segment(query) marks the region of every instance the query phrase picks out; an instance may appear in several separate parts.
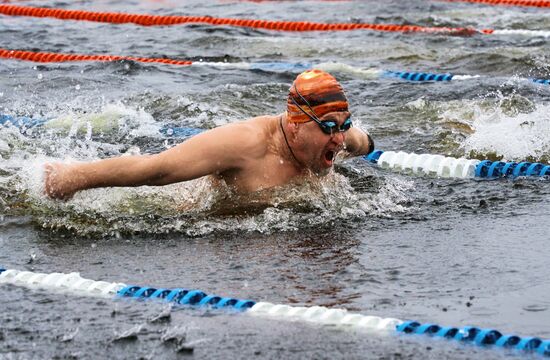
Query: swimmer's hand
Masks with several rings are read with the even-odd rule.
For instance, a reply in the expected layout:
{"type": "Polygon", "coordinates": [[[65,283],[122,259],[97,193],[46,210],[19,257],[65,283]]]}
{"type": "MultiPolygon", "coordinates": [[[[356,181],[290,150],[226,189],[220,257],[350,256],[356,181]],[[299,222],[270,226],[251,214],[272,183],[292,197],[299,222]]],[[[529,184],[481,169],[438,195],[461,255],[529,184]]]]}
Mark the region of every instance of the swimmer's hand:
{"type": "Polygon", "coordinates": [[[71,198],[78,189],[74,180],[70,178],[70,169],[71,165],[59,163],[47,163],[44,168],[44,180],[45,182],[44,191],[47,196],[53,199],[67,200],[71,198]]]}

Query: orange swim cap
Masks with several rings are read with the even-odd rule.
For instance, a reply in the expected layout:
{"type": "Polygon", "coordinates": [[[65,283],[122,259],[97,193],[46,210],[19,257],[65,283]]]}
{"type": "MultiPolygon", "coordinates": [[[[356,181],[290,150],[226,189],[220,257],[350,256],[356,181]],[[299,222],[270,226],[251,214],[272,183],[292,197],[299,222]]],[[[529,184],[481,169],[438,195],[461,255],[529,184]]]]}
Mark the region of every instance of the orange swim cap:
{"type": "Polygon", "coordinates": [[[332,75],[320,70],[309,70],[298,75],[290,89],[287,101],[287,118],[289,122],[302,123],[312,121],[294,102],[298,103],[302,109],[310,114],[319,118],[330,112],[348,111],[348,102],[343,89],[336,79],[332,75]],[[311,105],[311,109],[307,104],[311,105]]]}

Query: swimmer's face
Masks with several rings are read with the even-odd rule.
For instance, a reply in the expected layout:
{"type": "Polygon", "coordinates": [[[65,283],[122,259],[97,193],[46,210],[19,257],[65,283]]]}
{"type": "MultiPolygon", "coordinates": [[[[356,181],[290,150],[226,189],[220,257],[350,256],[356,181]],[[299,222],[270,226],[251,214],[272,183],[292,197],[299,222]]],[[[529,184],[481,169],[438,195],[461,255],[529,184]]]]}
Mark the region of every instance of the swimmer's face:
{"type": "MultiPolygon", "coordinates": [[[[297,138],[301,152],[306,157],[305,162],[312,171],[319,175],[326,175],[334,164],[334,160],[339,151],[343,150],[346,135],[346,131],[335,131],[331,134],[324,133],[316,122],[312,121],[298,125],[297,138]]],[[[319,119],[321,122],[328,121],[334,122],[339,126],[341,130],[348,129],[349,120],[351,115],[347,110],[342,112],[335,112],[327,113],[319,119]]]]}

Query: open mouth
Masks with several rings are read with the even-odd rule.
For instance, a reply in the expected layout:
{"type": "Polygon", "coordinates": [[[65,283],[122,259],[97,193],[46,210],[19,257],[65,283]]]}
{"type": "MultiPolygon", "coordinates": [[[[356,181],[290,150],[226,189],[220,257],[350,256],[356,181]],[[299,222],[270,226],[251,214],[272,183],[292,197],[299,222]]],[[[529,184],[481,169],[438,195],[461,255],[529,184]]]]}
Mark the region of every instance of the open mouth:
{"type": "Polygon", "coordinates": [[[328,166],[332,166],[333,161],[336,154],[336,152],[332,150],[329,150],[324,153],[324,158],[328,166]]]}

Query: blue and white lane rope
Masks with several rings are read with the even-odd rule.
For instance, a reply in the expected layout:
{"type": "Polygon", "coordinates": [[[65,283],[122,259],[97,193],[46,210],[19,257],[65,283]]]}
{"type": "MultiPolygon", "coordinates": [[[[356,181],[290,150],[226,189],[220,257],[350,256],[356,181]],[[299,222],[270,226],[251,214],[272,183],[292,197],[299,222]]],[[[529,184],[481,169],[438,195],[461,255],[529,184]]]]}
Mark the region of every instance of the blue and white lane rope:
{"type": "MultiPolygon", "coordinates": [[[[494,76],[472,75],[462,75],[447,73],[434,73],[426,72],[385,70],[373,68],[363,68],[351,66],[346,64],[333,62],[313,64],[314,63],[300,62],[295,63],[287,62],[259,62],[247,63],[243,62],[235,63],[209,62],[195,62],[190,66],[202,66],[237,69],[248,70],[257,70],[269,72],[299,73],[306,70],[314,68],[330,72],[340,72],[349,74],[363,79],[396,78],[407,81],[414,82],[441,82],[460,81],[483,78],[495,78],[494,76]]],[[[545,85],[550,85],[550,79],[526,78],[522,78],[518,77],[517,79],[545,85]]]]}
{"type": "Polygon", "coordinates": [[[319,306],[307,307],[300,307],[224,297],[207,294],[199,290],[191,290],[180,288],[172,289],[145,287],[85,279],[77,273],[39,273],[24,271],[0,269],[0,284],[10,284],[18,286],[72,293],[76,295],[109,298],[130,298],[140,300],[150,300],[184,306],[222,308],[249,314],[254,316],[274,318],[280,320],[288,320],[340,326],[381,334],[415,334],[447,339],[483,347],[492,346],[519,350],[550,357],[550,341],[534,337],[522,337],[515,335],[503,335],[500,331],[475,327],[445,327],[428,323],[423,324],[416,321],[404,321],[397,319],[349,313],[344,309],[331,309],[319,306]]]}
{"type": "Polygon", "coordinates": [[[550,177],[550,165],[541,163],[521,162],[508,162],[470,159],[447,157],[441,155],[423,154],[418,154],[402,152],[376,150],[362,158],[383,168],[418,175],[425,175],[436,176],[446,178],[494,178],[507,177],[511,178],[522,177],[550,177]]]}
{"type": "MultiPolygon", "coordinates": [[[[417,175],[425,175],[446,178],[496,178],[505,177],[509,178],[524,177],[550,177],[550,165],[541,163],[521,162],[507,162],[448,157],[431,154],[418,154],[402,152],[376,150],[362,158],[382,168],[417,175]]],[[[23,131],[26,129],[44,125],[48,120],[35,119],[26,117],[16,117],[0,114],[0,126],[14,125],[23,131]]],[[[204,129],[184,127],[161,127],[158,132],[166,136],[180,138],[186,138],[202,133],[204,129]]]]}

